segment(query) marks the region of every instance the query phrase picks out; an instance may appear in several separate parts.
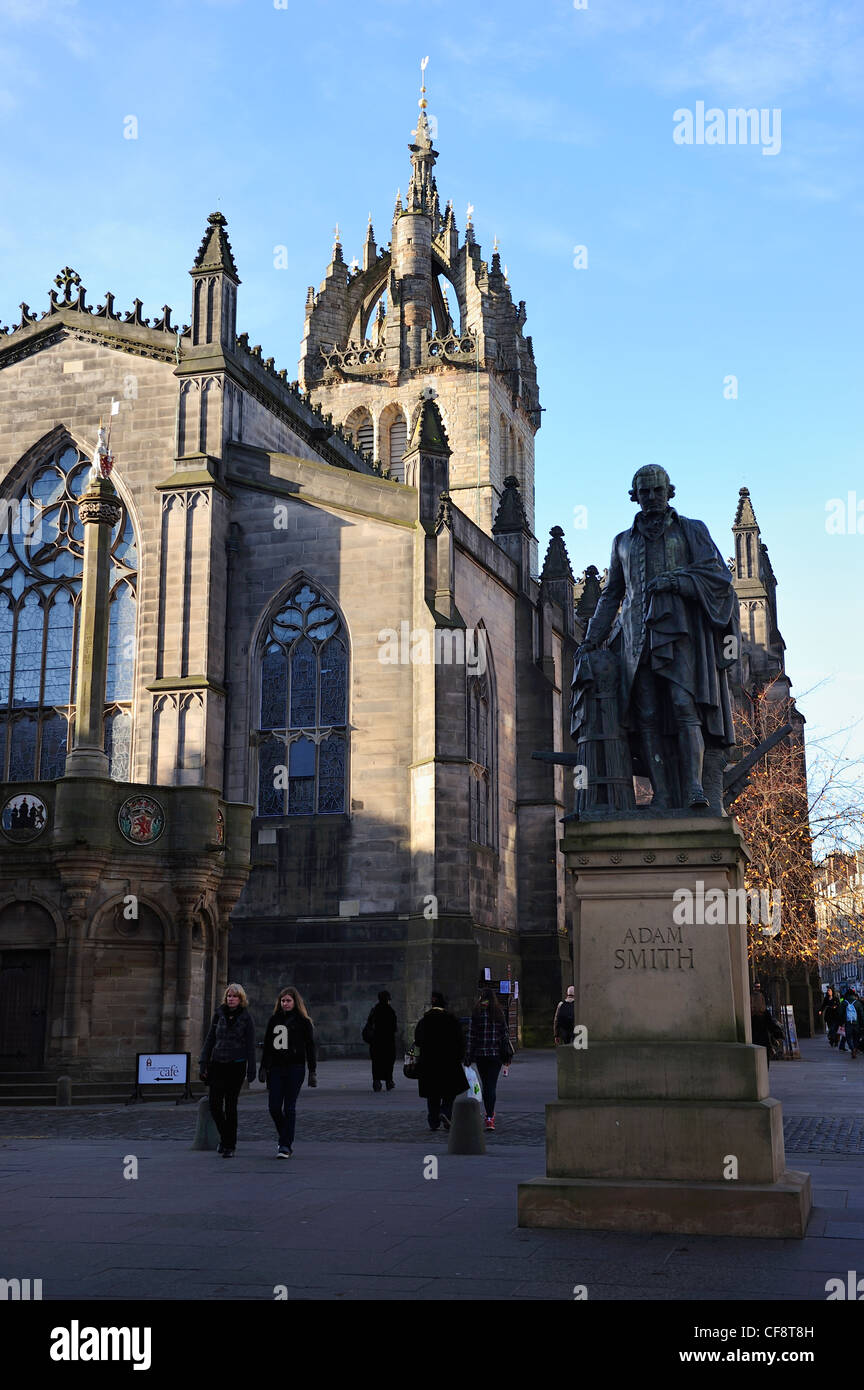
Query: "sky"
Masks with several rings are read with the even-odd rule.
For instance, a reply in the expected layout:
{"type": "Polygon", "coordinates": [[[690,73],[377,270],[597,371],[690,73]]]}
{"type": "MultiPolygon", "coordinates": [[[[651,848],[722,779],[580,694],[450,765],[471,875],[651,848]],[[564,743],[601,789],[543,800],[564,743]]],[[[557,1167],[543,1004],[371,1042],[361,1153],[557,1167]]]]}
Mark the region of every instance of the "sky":
{"type": "Polygon", "coordinates": [[[338,222],[347,260],[359,255],[370,211],[379,244],[387,244],[397,186],[406,187],[423,56],[430,112],[437,122],[438,184],[464,232],[467,203],[486,260],[497,235],[515,299],[525,299],[545,414],[536,445],[537,532],[542,560],[551,525],[563,526],[574,572],[607,565],[612,537],[633,519],[628,487],[637,466],[660,462],[673,477],[679,511],[705,521],[725,556],[740,486],[748,486],[778,580],[779,622],[787,644],[787,666],[814,742],[827,737],[850,757],[864,755],[862,627],[864,576],[864,468],[862,464],[862,118],[864,9],[852,0],[668,0],[504,0],[482,7],[413,0],[155,0],[137,6],[67,0],[0,0],[0,322],[16,323],[21,300],[40,310],[61,267],[78,270],[94,304],[110,289],[124,308],[137,296],[152,319],[167,301],[177,322],[189,321],[192,263],[211,210],[223,211],[241,279],[237,327],[296,376],[306,288],[321,283],[338,222]],[[753,142],[721,143],[730,109],[759,111],[753,142]]]}

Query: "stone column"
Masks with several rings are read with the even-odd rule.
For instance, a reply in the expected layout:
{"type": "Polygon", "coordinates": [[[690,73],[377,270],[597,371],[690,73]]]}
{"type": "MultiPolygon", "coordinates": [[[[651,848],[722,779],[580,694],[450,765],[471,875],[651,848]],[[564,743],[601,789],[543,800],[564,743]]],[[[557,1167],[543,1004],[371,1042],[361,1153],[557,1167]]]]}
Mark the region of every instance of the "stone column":
{"type": "Polygon", "coordinates": [[[99,476],[90,482],[78,505],[78,513],[84,529],[83,576],[79,623],[75,726],[72,749],[66,761],[65,777],[109,777],[109,763],[104,748],[103,722],[107,674],[111,564],[111,532],[121,516],[121,504],[109,477],[99,476]]]}

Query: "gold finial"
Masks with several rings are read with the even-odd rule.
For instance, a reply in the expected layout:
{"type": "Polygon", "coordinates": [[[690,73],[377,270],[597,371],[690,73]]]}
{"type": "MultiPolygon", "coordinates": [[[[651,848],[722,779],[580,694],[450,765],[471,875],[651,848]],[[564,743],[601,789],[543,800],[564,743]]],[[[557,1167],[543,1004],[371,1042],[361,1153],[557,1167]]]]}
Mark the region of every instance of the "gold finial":
{"type": "Polygon", "coordinates": [[[338,221],[334,229],[334,248],[340,241],[340,229],[338,221]]]}
{"type": "Polygon", "coordinates": [[[498,252],[499,248],[499,241],[497,233],[494,238],[493,249],[494,252],[498,252]]]}
{"type": "Polygon", "coordinates": [[[472,216],[475,209],[473,204],[469,203],[467,207],[467,219],[466,226],[471,228],[472,224],[472,216]]]}
{"type": "Polygon", "coordinates": [[[421,60],[421,96],[418,104],[421,110],[427,109],[425,78],[425,71],[429,61],[428,55],[421,60]]]}

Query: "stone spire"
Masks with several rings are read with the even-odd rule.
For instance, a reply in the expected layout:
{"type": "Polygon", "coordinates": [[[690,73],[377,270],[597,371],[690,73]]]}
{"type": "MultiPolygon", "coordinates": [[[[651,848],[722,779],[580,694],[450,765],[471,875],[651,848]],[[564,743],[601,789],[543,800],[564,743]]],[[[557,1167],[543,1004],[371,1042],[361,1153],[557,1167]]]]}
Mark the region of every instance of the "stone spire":
{"type": "Polygon", "coordinates": [[[192,351],[205,349],[204,355],[210,356],[215,352],[234,352],[236,335],[236,310],[237,288],[240,282],[229,241],[225,230],[227,223],[222,213],[217,211],[208,216],[208,225],[190,273],[193,279],[192,351]]]}
{"type": "Polygon", "coordinates": [[[437,189],[432,171],[438,155],[433,146],[428,122],[425,78],[426,58],[421,65],[421,95],[418,103],[420,111],[416,129],[412,133],[413,140],[409,147],[411,154],[412,172],[406,197],[405,210],[409,212],[419,212],[431,216],[438,213],[437,189]]]}
{"type": "Polygon", "coordinates": [[[777,624],[776,579],[760,531],[748,488],[741,486],[733,524],[734,554],[731,564],[734,588],[739,599],[742,641],[741,666],[742,681],[747,687],[752,682],[769,682],[785,670],[785,644],[777,624]]]}
{"type": "Polygon", "coordinates": [[[194,262],[194,270],[203,271],[223,271],[238,285],[240,281],[229,240],[226,231],[227,221],[221,212],[216,211],[208,216],[208,225],[194,262]]]}
{"type": "Polygon", "coordinates": [[[531,529],[528,521],[519,487],[519,481],[516,476],[510,475],[504,479],[504,489],[492,529],[493,535],[500,536],[505,534],[524,531],[531,536],[531,529]]]}
{"type": "Polygon", "coordinates": [[[542,582],[555,580],[566,579],[572,587],[574,579],[564,538],[564,530],[559,526],[553,526],[550,530],[550,538],[540,577],[542,582]]]}
{"type": "Polygon", "coordinates": [[[525,510],[518,479],[514,474],[504,478],[504,489],[492,529],[495,541],[519,567],[521,588],[526,592],[530,584],[532,545],[535,539],[525,510]]]}
{"type": "Polygon", "coordinates": [[[559,526],[553,526],[550,531],[550,538],[540,577],[541,591],[541,599],[557,603],[563,612],[565,631],[571,636],[574,631],[575,610],[574,597],[574,579],[564,539],[564,530],[559,526]]]}
{"type": "Polygon", "coordinates": [[[363,253],[363,269],[365,273],[374,264],[377,259],[377,250],[372,222],[371,212],[370,211],[363,253]]]}
{"type": "Polygon", "coordinates": [[[421,404],[404,459],[405,483],[418,489],[418,518],[431,529],[437,521],[441,496],[449,491],[449,462],[451,451],[445,428],[435,401],[436,391],[431,387],[425,387],[421,393],[421,404]]]}

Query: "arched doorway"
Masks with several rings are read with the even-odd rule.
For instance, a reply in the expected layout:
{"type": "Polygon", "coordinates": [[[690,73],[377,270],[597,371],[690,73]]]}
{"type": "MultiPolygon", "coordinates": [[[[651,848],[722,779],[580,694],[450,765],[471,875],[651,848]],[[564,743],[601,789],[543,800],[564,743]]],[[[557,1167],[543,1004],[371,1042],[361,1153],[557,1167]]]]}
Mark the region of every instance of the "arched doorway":
{"type": "Polygon", "coordinates": [[[51,947],[55,939],[54,923],[49,913],[35,902],[14,902],[0,911],[0,1071],[36,1071],[42,1068],[44,1060],[50,975],[51,947]]]}

